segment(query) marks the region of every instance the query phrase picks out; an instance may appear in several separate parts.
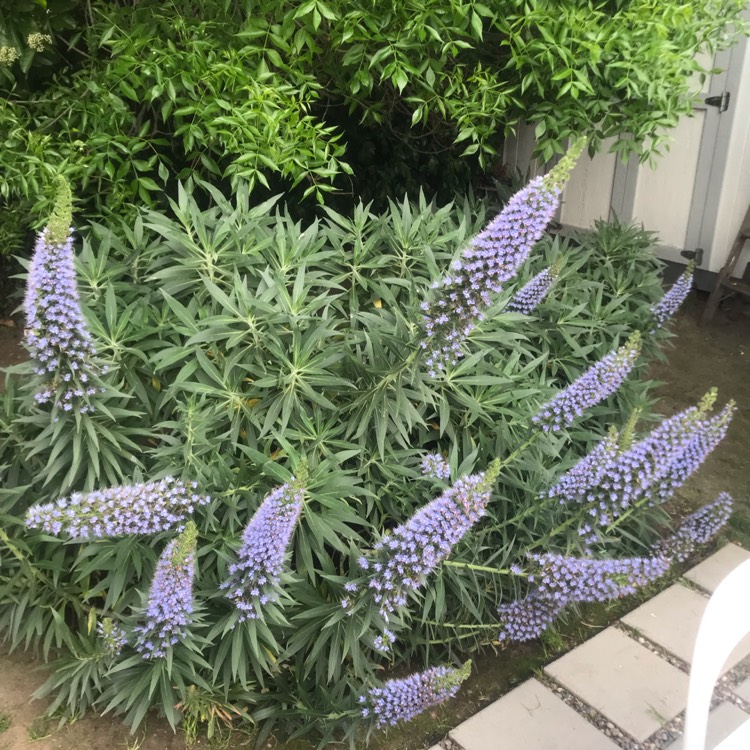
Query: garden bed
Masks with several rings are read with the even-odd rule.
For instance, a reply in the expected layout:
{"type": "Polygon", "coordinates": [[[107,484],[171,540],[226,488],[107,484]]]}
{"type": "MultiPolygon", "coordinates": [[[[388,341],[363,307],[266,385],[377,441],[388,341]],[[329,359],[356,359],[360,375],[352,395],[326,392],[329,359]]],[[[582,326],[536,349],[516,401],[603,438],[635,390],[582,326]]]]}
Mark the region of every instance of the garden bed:
{"type": "MultiPolygon", "coordinates": [[[[726,536],[744,546],[750,546],[750,500],[746,491],[750,483],[750,459],[746,450],[750,442],[750,326],[746,317],[732,322],[720,313],[710,327],[700,329],[696,324],[705,299],[704,295],[692,295],[672,330],[679,336],[664,349],[669,362],[652,366],[651,377],[668,382],[657,391],[660,398],[657,410],[668,416],[696,402],[709,386],[717,386],[722,397],[736,399],[739,409],[725,441],[680,493],[669,508],[675,515],[684,515],[714,497],[719,487],[735,497],[735,512],[726,536]]],[[[423,750],[457,724],[526,678],[537,667],[591,635],[636,605],[633,598],[612,604],[588,607],[580,623],[572,618],[547,633],[541,642],[518,646],[496,654],[488,653],[476,661],[479,666],[456,699],[421,717],[399,730],[376,736],[372,746],[377,750],[423,750]]],[[[43,721],[44,701],[30,702],[32,693],[45,679],[44,669],[33,671],[27,656],[17,653],[0,659],[0,727],[5,716],[11,723],[0,735],[0,750],[18,749],[31,743],[40,750],[80,747],[139,747],[145,750],[184,748],[182,736],[173,734],[166,723],[152,719],[129,740],[118,719],[87,717],[58,730],[56,722],[43,721]]],[[[4,365],[19,356],[12,329],[0,329],[0,342],[4,365]]],[[[224,744],[201,742],[196,746],[244,747],[251,742],[247,736],[238,732],[224,744]]],[[[307,750],[313,746],[302,742],[284,745],[271,743],[267,746],[294,750],[307,750]]],[[[644,590],[638,600],[654,595],[654,590],[644,590]]],[[[661,580],[658,587],[668,586],[668,580],[661,580]]]]}

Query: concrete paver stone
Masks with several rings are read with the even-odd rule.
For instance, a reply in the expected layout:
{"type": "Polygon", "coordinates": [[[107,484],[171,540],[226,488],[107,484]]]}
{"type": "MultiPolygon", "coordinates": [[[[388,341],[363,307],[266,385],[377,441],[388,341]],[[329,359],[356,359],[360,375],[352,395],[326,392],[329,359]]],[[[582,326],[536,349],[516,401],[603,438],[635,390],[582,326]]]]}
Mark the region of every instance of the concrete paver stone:
{"type": "Polygon", "coordinates": [[[750,558],[750,552],[734,544],[727,545],[686,573],[684,577],[712,593],[721,581],[735,568],[750,558]]]}
{"type": "Polygon", "coordinates": [[[750,702],[750,678],[748,678],[735,689],[734,692],[745,700],[750,702]]]}
{"type": "MultiPolygon", "coordinates": [[[[675,584],[621,619],[624,623],[638,630],[645,636],[671,653],[688,663],[692,663],[693,652],[699,626],[709,600],[697,592],[679,584],[675,584]]],[[[750,635],[741,642],[730,656],[722,672],[727,671],[750,653],[750,635]]]]}
{"type": "Polygon", "coordinates": [[[451,731],[449,737],[468,750],[618,750],[615,744],[560,699],[550,690],[535,679],[530,679],[451,731]]]}
{"type": "Polygon", "coordinates": [[[641,743],[684,709],[687,696],[688,676],[617,629],[610,627],[551,664],[544,670],[569,690],[601,713],[641,743]]]}
{"type": "MultiPolygon", "coordinates": [[[[712,750],[721,742],[746,721],[750,720],[750,716],[731,703],[723,703],[709,715],[706,743],[705,750],[712,750]]],[[[666,746],[665,750],[683,750],[685,738],[681,737],[671,744],[666,746]]]]}

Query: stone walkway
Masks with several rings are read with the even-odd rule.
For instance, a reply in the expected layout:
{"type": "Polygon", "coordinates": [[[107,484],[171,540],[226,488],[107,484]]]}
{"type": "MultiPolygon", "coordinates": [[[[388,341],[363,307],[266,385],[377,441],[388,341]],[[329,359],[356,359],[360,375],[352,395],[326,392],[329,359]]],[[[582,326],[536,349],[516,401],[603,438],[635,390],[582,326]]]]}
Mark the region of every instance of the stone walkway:
{"type": "MultiPolygon", "coordinates": [[[[585,643],[547,666],[537,678],[530,679],[451,731],[446,738],[429,750],[619,750],[682,750],[681,738],[688,687],[689,667],[698,626],[709,597],[723,577],[749,557],[750,553],[731,543],[691,570],[679,581],[585,643]]],[[[731,654],[714,695],[706,748],[714,747],[750,717],[750,636],[731,654]]]]}

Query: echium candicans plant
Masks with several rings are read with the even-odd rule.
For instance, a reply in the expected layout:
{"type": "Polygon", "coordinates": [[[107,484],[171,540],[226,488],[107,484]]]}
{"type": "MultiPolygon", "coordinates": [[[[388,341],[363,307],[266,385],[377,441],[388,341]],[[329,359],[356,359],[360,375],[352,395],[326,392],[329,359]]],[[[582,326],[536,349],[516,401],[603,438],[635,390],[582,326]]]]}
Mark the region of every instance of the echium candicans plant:
{"type": "Polygon", "coordinates": [[[657,543],[654,547],[655,552],[664,556],[675,562],[685,562],[699,546],[708,542],[727,524],[732,513],[733,499],[727,492],[721,492],[715,501],[704,506],[684,519],[676,532],[657,543]]]}
{"type": "MultiPolygon", "coordinates": [[[[663,570],[663,564],[713,533],[727,513],[727,501],[686,523],[668,552],[653,544],[664,512],[649,509],[689,475],[725,431],[730,412],[711,413],[706,403],[667,424],[641,451],[634,420],[595,443],[631,409],[651,402],[646,385],[624,375],[635,348],[608,373],[594,365],[636,330],[644,331],[641,357],[652,353],[663,332],[649,334],[661,285],[642,233],[612,228],[615,238],[627,237],[627,269],[615,291],[602,269],[601,231],[570,255],[560,237],[529,248],[556,198],[554,169],[482,235],[482,212],[403,203],[381,217],[362,206],[350,219],[335,214],[305,228],[268,204],[253,207],[244,193],[205,209],[180,188],[176,220],[156,213],[99,241],[102,226],[84,233],[78,265],[91,329],[119,370],[91,413],[36,408],[31,389],[10,389],[0,404],[0,515],[10,523],[0,525],[0,631],[18,644],[81,643],[53,676],[58,700],[78,711],[83,691],[100,706],[123,711],[133,726],[153,707],[176,723],[192,685],[215,707],[236,699],[253,705],[253,717],[363,746],[364,727],[351,725],[364,707],[374,725],[389,727],[452,696],[469,669],[453,670],[475,647],[537,636],[573,601],[620,596],[663,570]],[[469,274],[449,264],[476,262],[478,333],[458,347],[469,356],[439,378],[430,377],[419,343],[425,338],[419,305],[462,292],[453,282],[429,290],[430,278],[469,274]],[[564,256],[569,271],[529,318],[501,314],[517,269],[527,280],[564,256]],[[539,404],[553,402],[557,388],[562,424],[551,434],[529,419],[539,404]],[[157,549],[161,553],[142,611],[136,605],[157,549]],[[176,468],[202,488],[165,482],[176,468]],[[619,487],[601,488],[612,480],[633,490],[626,508],[619,487]],[[584,374],[566,378],[572,389],[560,390],[560,372],[584,374]],[[308,482],[298,470],[305,455],[311,467],[308,482]],[[257,490],[258,503],[247,505],[245,492],[257,490]],[[630,481],[622,455],[635,461],[630,481]],[[579,417],[587,419],[579,430],[565,427],[579,417]],[[126,399],[140,411],[124,416],[126,399]]],[[[431,344],[453,329],[441,322],[431,344]]]]}
{"type": "Polygon", "coordinates": [[[583,415],[585,411],[613,393],[617,390],[636,364],[641,348],[641,333],[635,332],[629,339],[626,344],[611,352],[581,375],[578,379],[542,406],[532,419],[533,423],[541,425],[545,431],[555,431],[565,427],[570,427],[577,418],[583,415]]]}
{"type": "Polygon", "coordinates": [[[54,210],[46,228],[39,233],[30,265],[23,307],[26,321],[25,342],[36,362],[34,370],[40,380],[35,397],[39,405],[50,402],[67,412],[77,406],[84,412],[90,409],[89,398],[97,393],[100,368],[95,361],[95,350],[91,334],[81,308],[74,265],[72,221],[72,199],[69,186],[65,178],[60,178],[54,210]]]}
{"type": "Polygon", "coordinates": [[[603,602],[634,593],[637,589],[654,581],[666,573],[669,568],[669,560],[659,553],[649,557],[610,559],[581,558],[555,553],[529,555],[528,570],[524,573],[534,585],[525,598],[502,604],[498,609],[500,628],[498,638],[501,642],[522,642],[538,638],[559,616],[566,607],[574,603],[603,602]]]}
{"type": "Polygon", "coordinates": [[[515,276],[557,211],[560,196],[586,140],[582,138],[575,141],[567,153],[548,174],[536,178],[513,196],[499,215],[474,237],[458,259],[454,260],[447,274],[433,285],[433,294],[422,305],[425,336],[422,342],[427,370],[432,377],[461,358],[465,341],[490,308],[495,295],[502,291],[504,284],[515,276]]]}
{"type": "Polygon", "coordinates": [[[600,527],[606,527],[630,508],[645,503],[653,505],[664,503],[697,469],[725,436],[735,410],[734,402],[730,401],[715,416],[709,413],[716,398],[716,390],[710,390],[699,404],[664,420],[641,440],[635,440],[627,433],[624,440],[611,433],[570,470],[561,476],[546,494],[562,503],[583,504],[592,518],[600,527]]]}
{"type": "MultiPolygon", "coordinates": [[[[364,596],[371,596],[380,615],[387,623],[398,610],[407,606],[409,594],[425,586],[429,575],[449,556],[453,548],[484,514],[500,470],[499,461],[495,461],[486,472],[459,479],[438,497],[419,510],[409,519],[384,535],[374,546],[373,555],[361,556],[359,566],[366,575],[364,596]]],[[[375,639],[376,649],[386,652],[395,640],[395,634],[386,627],[383,634],[375,639]]],[[[356,584],[349,584],[346,590],[354,593],[357,589],[356,584]]],[[[342,604],[346,610],[352,604],[346,598],[342,604]]]]}
{"type": "Polygon", "coordinates": [[[459,668],[454,668],[443,666],[434,667],[420,673],[414,673],[405,678],[391,679],[381,686],[371,688],[363,695],[358,700],[362,717],[372,719],[377,727],[394,726],[401,722],[409,721],[427,709],[434,707],[455,696],[461,685],[469,677],[471,670],[470,659],[459,668]]]}
{"type": "Polygon", "coordinates": [[[525,597],[502,604],[498,609],[500,628],[498,639],[502,642],[521,642],[536,639],[553,624],[567,606],[572,604],[610,601],[633,593],[663,576],[673,564],[684,562],[699,546],[712,540],[726,524],[731,514],[732,498],[726,493],[721,493],[718,498],[687,517],[676,531],[655,543],[648,556],[631,558],[607,559],[588,557],[577,557],[556,553],[530,554],[525,571],[519,564],[512,567],[514,575],[522,575],[529,581],[530,589],[525,597]]]}

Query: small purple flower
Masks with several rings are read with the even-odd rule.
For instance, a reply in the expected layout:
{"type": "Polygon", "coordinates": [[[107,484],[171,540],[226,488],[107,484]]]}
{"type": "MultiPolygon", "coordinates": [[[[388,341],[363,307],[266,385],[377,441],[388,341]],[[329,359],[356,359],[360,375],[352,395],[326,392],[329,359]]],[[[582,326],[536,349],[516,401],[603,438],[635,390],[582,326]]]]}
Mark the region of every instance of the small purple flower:
{"type": "Polygon", "coordinates": [[[446,460],[438,453],[431,453],[425,455],[421,463],[421,471],[423,475],[434,478],[446,480],[450,478],[451,472],[450,466],[446,460]]]}
{"type": "Polygon", "coordinates": [[[97,624],[97,633],[102,640],[103,646],[108,655],[113,656],[118,656],[127,643],[127,637],[124,630],[110,618],[105,618],[97,624]]]}
{"type": "Polygon", "coordinates": [[[514,277],[556,212],[561,192],[586,141],[579,139],[548,175],[536,178],[512,197],[502,212],[471,240],[470,245],[452,265],[447,275],[433,285],[433,297],[422,304],[425,339],[421,342],[426,354],[425,363],[431,377],[455,363],[462,355],[462,344],[477,324],[481,321],[492,304],[493,296],[501,291],[505,282],[514,277]]]}
{"type": "Polygon", "coordinates": [[[665,325],[676,313],[692,289],[694,270],[695,266],[691,260],[686,269],[677,280],[672,287],[652,309],[652,313],[654,324],[651,333],[665,325]]]}
{"type": "Polygon", "coordinates": [[[617,390],[633,368],[640,352],[640,334],[636,332],[630,338],[627,343],[618,349],[611,352],[581,375],[578,379],[548,402],[544,404],[536,415],[532,418],[532,422],[540,424],[545,431],[555,431],[569,426],[589,408],[599,403],[617,390]]]}
{"type": "Polygon", "coordinates": [[[197,483],[167,477],[163,479],[140,484],[121,486],[85,493],[77,493],[52,503],[33,506],[27,511],[26,525],[31,528],[40,528],[51,534],[64,534],[79,540],[137,534],[151,534],[183,527],[183,523],[197,508],[210,502],[210,496],[197,494],[197,483]]]}
{"type": "Polygon", "coordinates": [[[35,372],[41,379],[35,398],[40,405],[54,400],[55,405],[65,411],[71,411],[74,405],[86,401],[78,384],[97,377],[99,371],[93,360],[95,352],[90,333],[81,309],[74,264],[72,231],[70,227],[71,215],[71,199],[69,187],[65,181],[61,181],[54,211],[47,228],[39,234],[30,265],[24,301],[24,310],[26,321],[25,342],[36,362],[35,372]]]}
{"type": "Polygon", "coordinates": [[[530,315],[543,300],[551,289],[556,279],[556,275],[552,269],[548,268],[542,271],[533,278],[518,291],[510,301],[506,307],[506,311],[518,313],[525,315],[530,315]]]}
{"type": "Polygon", "coordinates": [[[461,668],[435,667],[420,673],[416,673],[402,679],[391,679],[382,686],[369,689],[365,695],[359,697],[358,702],[361,706],[361,715],[366,718],[373,717],[377,728],[385,726],[394,726],[403,721],[408,721],[430,708],[437,706],[456,695],[461,685],[469,676],[471,669],[471,661],[467,661],[461,668]]]}
{"type": "Polygon", "coordinates": [[[714,537],[726,524],[731,516],[733,501],[730,495],[726,492],[720,494],[716,500],[700,509],[687,517],[677,531],[671,536],[657,543],[654,547],[654,551],[669,558],[674,562],[685,562],[698,546],[704,544],[714,537]]]}
{"type": "Polygon", "coordinates": [[[240,622],[261,617],[263,606],[275,598],[283,569],[287,551],[302,510],[304,492],[303,481],[292,478],[290,482],[274,489],[263,501],[244,531],[242,545],[238,552],[237,561],[228,567],[229,578],[219,586],[238,609],[240,622]]]}
{"type": "Polygon", "coordinates": [[[195,556],[197,537],[197,530],[194,522],[188,521],[185,529],[179,536],[168,543],[159,558],[149,593],[146,614],[146,623],[135,628],[137,637],[135,648],[146,659],[162,658],[166,655],[167,649],[179,642],[186,635],[193,611],[193,580],[195,572],[195,556]]]}

